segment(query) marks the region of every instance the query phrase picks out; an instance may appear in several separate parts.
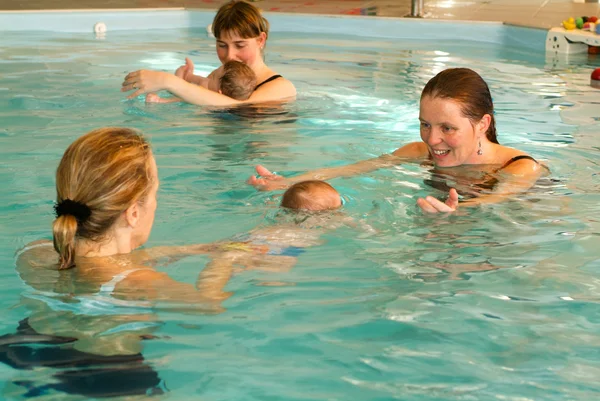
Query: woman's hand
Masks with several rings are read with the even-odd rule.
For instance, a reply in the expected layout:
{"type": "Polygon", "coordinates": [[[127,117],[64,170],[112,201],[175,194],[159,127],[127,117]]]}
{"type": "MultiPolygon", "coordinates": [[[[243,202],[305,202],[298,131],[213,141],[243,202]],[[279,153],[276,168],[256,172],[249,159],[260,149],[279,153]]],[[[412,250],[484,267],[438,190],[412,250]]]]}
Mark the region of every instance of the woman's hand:
{"type": "Polygon", "coordinates": [[[257,176],[251,176],[247,181],[248,184],[252,185],[259,190],[266,191],[281,189],[285,189],[290,186],[285,178],[269,171],[269,170],[259,164],[256,168],[257,176]]]}
{"type": "Polygon", "coordinates": [[[176,76],[188,82],[194,83],[195,78],[194,71],[194,64],[190,59],[186,57],[185,60],[185,65],[179,67],[175,72],[175,76],[176,76]]]}
{"type": "Polygon", "coordinates": [[[174,76],[173,75],[165,72],[148,70],[139,70],[130,73],[126,76],[121,89],[122,92],[127,92],[132,90],[136,90],[134,93],[128,96],[129,99],[136,97],[144,93],[153,92],[160,90],[165,89],[169,78],[174,76]]]}
{"type": "Polygon", "coordinates": [[[426,198],[419,198],[417,201],[418,206],[426,213],[441,213],[439,212],[447,213],[456,211],[458,207],[458,194],[456,189],[452,188],[449,192],[449,196],[447,200],[443,202],[431,196],[427,196],[426,198]]]}

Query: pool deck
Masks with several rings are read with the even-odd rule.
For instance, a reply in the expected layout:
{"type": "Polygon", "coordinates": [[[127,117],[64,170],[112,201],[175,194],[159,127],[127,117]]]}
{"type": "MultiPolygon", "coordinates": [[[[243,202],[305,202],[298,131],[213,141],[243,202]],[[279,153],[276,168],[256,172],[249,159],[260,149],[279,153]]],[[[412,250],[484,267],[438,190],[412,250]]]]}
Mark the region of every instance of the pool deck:
{"type": "MultiPolygon", "coordinates": [[[[475,21],[498,21],[517,25],[548,29],[560,25],[561,21],[569,17],[600,15],[600,3],[575,3],[571,0],[424,0],[424,17],[428,19],[441,19],[475,21]]],[[[373,15],[389,17],[404,17],[410,13],[411,4],[410,0],[255,0],[254,3],[264,11],[294,13],[348,15],[373,15]]],[[[225,0],[104,0],[101,9],[148,8],[217,9],[225,0]]],[[[40,10],[99,9],[98,0],[30,0],[24,1],[0,0],[0,10],[40,10]]]]}

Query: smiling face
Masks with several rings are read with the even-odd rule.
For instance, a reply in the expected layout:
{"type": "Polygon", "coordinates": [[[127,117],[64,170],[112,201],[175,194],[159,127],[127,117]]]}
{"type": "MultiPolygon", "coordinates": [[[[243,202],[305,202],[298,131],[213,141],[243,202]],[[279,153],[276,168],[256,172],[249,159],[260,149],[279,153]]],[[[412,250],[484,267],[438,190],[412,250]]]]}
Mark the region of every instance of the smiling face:
{"type": "Polygon", "coordinates": [[[480,141],[485,141],[486,122],[482,121],[474,123],[464,116],[460,104],[454,100],[428,96],[423,96],[420,103],[420,132],[422,141],[426,144],[434,164],[440,167],[452,167],[467,164],[479,164],[477,152],[480,141]]]}
{"type": "Polygon", "coordinates": [[[263,31],[257,38],[243,38],[235,32],[231,31],[224,31],[217,40],[217,54],[222,64],[224,64],[229,61],[237,61],[242,62],[254,69],[254,67],[257,63],[262,62],[261,50],[264,46],[266,39],[266,35],[263,31]]]}

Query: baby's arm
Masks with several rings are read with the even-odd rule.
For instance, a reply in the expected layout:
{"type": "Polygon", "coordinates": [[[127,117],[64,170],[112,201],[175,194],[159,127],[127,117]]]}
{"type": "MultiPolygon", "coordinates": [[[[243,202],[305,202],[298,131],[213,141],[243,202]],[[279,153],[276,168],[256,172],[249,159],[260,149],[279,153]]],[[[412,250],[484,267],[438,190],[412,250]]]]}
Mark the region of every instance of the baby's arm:
{"type": "Polygon", "coordinates": [[[183,102],[183,100],[177,97],[163,98],[158,95],[159,94],[153,93],[148,93],[145,98],[146,103],[170,103],[183,102]]]}

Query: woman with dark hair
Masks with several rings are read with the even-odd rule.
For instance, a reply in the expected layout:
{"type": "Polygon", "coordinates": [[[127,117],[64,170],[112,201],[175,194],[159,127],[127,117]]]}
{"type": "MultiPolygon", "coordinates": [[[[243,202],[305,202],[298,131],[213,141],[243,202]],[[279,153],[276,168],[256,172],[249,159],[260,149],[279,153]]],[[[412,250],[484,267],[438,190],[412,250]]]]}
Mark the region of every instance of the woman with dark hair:
{"type": "Polygon", "coordinates": [[[350,165],[316,170],[295,177],[285,178],[274,174],[262,166],[257,166],[258,177],[251,176],[248,183],[262,190],[284,189],[297,182],[312,179],[326,180],[338,177],[347,177],[406,162],[419,162],[433,164],[435,176],[450,176],[453,180],[453,189],[438,180],[428,181],[448,191],[449,195],[445,203],[431,196],[418,199],[417,204],[423,211],[433,213],[455,211],[459,205],[458,189],[462,194],[478,195],[460,202],[461,206],[500,202],[531,187],[547,169],[530,156],[519,150],[500,145],[497,139],[492,98],[488,86],[479,74],[469,68],[454,68],[442,71],[428,82],[422,92],[420,103],[420,133],[422,141],[407,144],[392,153],[350,165]]]}
{"type": "Polygon", "coordinates": [[[236,100],[222,94],[211,91],[205,85],[207,78],[194,75],[194,65],[190,59],[186,59],[186,64],[178,69],[174,75],[166,72],[146,70],[140,70],[130,73],[125,77],[121,90],[125,92],[135,90],[129,99],[145,93],[161,90],[167,90],[186,102],[198,105],[221,106],[227,106],[242,103],[250,103],[274,101],[293,98],[296,94],[296,89],[292,83],[268,67],[264,61],[264,50],[268,37],[269,23],[261,14],[258,8],[247,2],[233,0],[222,6],[218,11],[213,21],[212,27],[217,44],[217,54],[222,64],[232,61],[239,61],[249,66],[256,75],[258,83],[250,97],[245,101],[236,100]]]}

